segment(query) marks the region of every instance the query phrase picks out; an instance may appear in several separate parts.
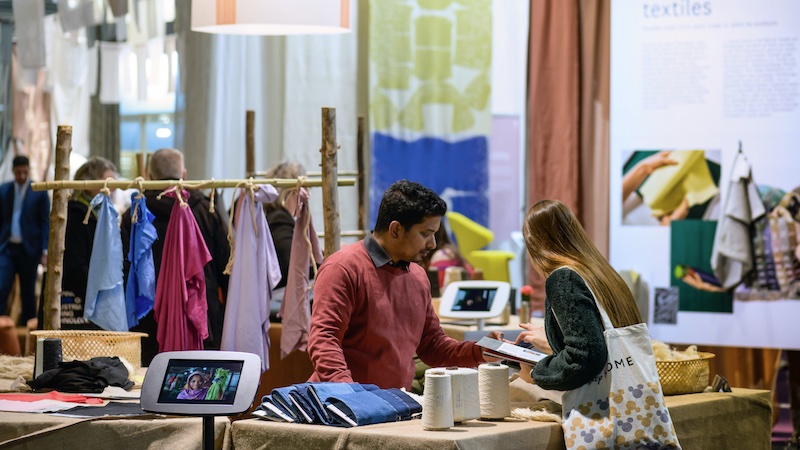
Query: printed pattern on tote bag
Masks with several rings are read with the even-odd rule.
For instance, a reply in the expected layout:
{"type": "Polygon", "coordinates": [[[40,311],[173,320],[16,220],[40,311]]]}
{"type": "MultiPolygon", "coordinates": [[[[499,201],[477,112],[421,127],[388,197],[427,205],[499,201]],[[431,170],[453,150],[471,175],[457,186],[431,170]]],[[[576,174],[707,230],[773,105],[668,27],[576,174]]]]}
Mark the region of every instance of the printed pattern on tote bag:
{"type": "Polygon", "coordinates": [[[672,421],[665,403],[657,371],[649,333],[645,322],[621,328],[614,328],[608,316],[591,292],[603,321],[605,338],[608,350],[608,361],[603,372],[586,384],[574,390],[565,392],[563,398],[564,421],[562,425],[566,447],[572,450],[611,449],[681,449],[672,421]]]}

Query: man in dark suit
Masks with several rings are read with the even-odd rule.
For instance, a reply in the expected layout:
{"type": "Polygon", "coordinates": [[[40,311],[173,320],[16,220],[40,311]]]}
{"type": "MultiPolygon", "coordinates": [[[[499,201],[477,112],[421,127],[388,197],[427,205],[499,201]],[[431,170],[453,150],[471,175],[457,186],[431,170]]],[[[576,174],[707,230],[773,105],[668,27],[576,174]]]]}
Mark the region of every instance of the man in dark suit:
{"type": "Polygon", "coordinates": [[[13,161],[14,181],[0,185],[0,314],[5,313],[7,300],[14,282],[15,275],[19,275],[22,306],[20,324],[25,324],[27,320],[36,316],[35,284],[37,276],[37,268],[39,264],[46,265],[49,228],[50,201],[46,191],[34,192],[30,186],[29,173],[29,159],[24,156],[16,156],[13,161]]]}

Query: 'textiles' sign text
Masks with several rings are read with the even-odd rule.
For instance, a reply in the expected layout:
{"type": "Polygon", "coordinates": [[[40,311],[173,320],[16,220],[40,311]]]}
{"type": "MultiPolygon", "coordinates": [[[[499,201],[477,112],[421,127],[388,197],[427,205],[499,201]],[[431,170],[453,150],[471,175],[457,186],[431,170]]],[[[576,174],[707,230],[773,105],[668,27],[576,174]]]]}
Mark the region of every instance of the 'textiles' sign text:
{"type": "Polygon", "coordinates": [[[644,18],[649,19],[676,18],[707,16],[712,14],[711,1],[678,0],[670,2],[646,2],[643,6],[644,18]]]}

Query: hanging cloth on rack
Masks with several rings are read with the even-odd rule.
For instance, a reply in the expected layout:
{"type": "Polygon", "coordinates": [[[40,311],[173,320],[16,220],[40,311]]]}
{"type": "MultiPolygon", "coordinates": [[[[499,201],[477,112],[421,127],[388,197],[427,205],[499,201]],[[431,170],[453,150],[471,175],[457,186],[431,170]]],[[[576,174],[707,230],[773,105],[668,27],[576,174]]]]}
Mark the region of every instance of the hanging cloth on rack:
{"type": "Polygon", "coordinates": [[[123,289],[123,256],[118,218],[118,215],[106,193],[99,193],[91,200],[87,216],[98,204],[97,221],[89,267],[84,310],[84,317],[105,330],[114,331],[129,331],[125,309],[125,295],[123,289]]]}
{"type": "Polygon", "coordinates": [[[196,220],[191,210],[183,199],[188,198],[188,192],[183,190],[177,191],[172,189],[163,194],[178,199],[174,204],[165,236],[162,256],[156,291],[154,314],[157,325],[157,338],[160,351],[203,350],[203,340],[208,337],[207,320],[207,310],[204,267],[211,259],[210,255],[196,220]]]}
{"type": "Polygon", "coordinates": [[[153,308],[155,300],[156,281],[152,247],[153,242],[158,238],[156,229],[153,224],[154,216],[147,207],[144,195],[134,192],[131,196],[132,202],[132,221],[128,259],[131,263],[126,288],[126,303],[127,317],[129,328],[134,326],[153,308]]]}
{"type": "Polygon", "coordinates": [[[297,216],[294,226],[286,291],[282,302],[280,311],[282,323],[281,344],[281,358],[285,358],[289,354],[297,350],[306,351],[310,324],[310,305],[308,297],[309,287],[309,266],[321,262],[323,257],[312,221],[308,203],[308,192],[304,189],[298,189],[297,216]]]}
{"type": "Polygon", "coordinates": [[[752,242],[750,231],[753,222],[766,213],[765,208],[752,177],[752,168],[746,156],[740,151],[735,158],[727,192],[722,216],[719,220],[715,234],[710,263],[716,277],[724,289],[731,289],[738,285],[754,266],[752,242]]]}
{"type": "Polygon", "coordinates": [[[249,352],[261,356],[262,372],[269,369],[269,303],[272,297],[272,290],[280,280],[281,276],[277,257],[271,235],[263,211],[262,204],[274,201],[277,197],[277,192],[272,185],[259,185],[243,189],[238,203],[235,231],[235,247],[233,251],[233,264],[229,284],[224,323],[220,350],[249,352]]]}

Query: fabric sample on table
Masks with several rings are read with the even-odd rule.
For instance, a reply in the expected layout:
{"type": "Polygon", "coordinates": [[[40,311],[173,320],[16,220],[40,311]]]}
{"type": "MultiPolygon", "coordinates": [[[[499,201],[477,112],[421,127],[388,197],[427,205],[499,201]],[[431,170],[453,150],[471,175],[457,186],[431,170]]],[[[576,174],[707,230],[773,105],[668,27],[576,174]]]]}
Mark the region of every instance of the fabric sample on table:
{"type": "Polygon", "coordinates": [[[108,386],[118,386],[129,391],[135,384],[128,379],[129,373],[126,367],[118,357],[96,357],[85,361],[76,361],[60,362],[58,368],[46,371],[33,380],[29,381],[28,385],[35,390],[49,388],[72,393],[101,393],[108,386]]]}
{"type": "Polygon", "coordinates": [[[325,406],[330,398],[338,395],[347,394],[369,390],[377,390],[380,388],[373,384],[348,383],[332,382],[321,382],[317,383],[310,383],[303,388],[297,389],[302,392],[311,400],[310,402],[320,420],[327,425],[331,425],[333,421],[329,410],[325,406]]]}
{"type": "MultiPolygon", "coordinates": [[[[203,339],[208,338],[207,317],[207,308],[204,266],[210,261],[211,257],[193,213],[183,199],[188,197],[188,192],[182,191],[174,204],[165,236],[161,264],[156,287],[156,296],[154,308],[155,318],[158,324],[157,337],[160,352],[186,350],[203,350],[203,339]]],[[[164,194],[171,197],[177,197],[176,191],[164,194]]]]}
{"type": "Polygon", "coordinates": [[[269,370],[269,305],[273,289],[281,279],[280,268],[271,235],[263,211],[262,204],[274,201],[278,194],[272,185],[260,185],[252,190],[244,188],[238,203],[235,228],[235,245],[233,249],[233,263],[229,283],[224,322],[220,346],[220,350],[250,352],[261,357],[262,371],[269,370]]]}
{"type": "Polygon", "coordinates": [[[128,325],[132,327],[138,324],[140,319],[144,317],[153,308],[155,300],[156,281],[152,247],[153,242],[158,238],[156,229],[152,222],[155,216],[147,209],[145,197],[135,193],[131,195],[132,203],[131,209],[136,215],[136,221],[132,221],[128,259],[131,263],[126,288],[126,305],[128,325]]]}
{"type": "Polygon", "coordinates": [[[150,415],[150,413],[143,411],[139,403],[133,403],[115,402],[113,401],[102,407],[90,407],[78,406],[74,408],[60,411],[59,413],[73,416],[90,417],[113,416],[133,416],[150,415]]]}
{"type": "MultiPolygon", "coordinates": [[[[376,395],[374,391],[363,391],[331,397],[328,403],[336,407],[344,413],[359,426],[398,421],[398,411],[388,402],[384,399],[376,395]]],[[[339,418],[334,413],[333,417],[337,426],[350,426],[347,422],[339,418]]]]}
{"type": "Polygon", "coordinates": [[[298,189],[297,216],[294,226],[286,289],[281,305],[280,313],[282,322],[281,347],[281,354],[282,358],[295,351],[305,351],[307,346],[311,315],[309,296],[309,268],[311,263],[321,264],[323,256],[312,220],[308,205],[309,195],[305,189],[298,189]],[[314,261],[310,261],[312,254],[314,261]]]}
{"type": "Polygon", "coordinates": [[[90,209],[98,206],[97,221],[89,267],[84,312],[84,317],[105,330],[114,331],[129,331],[125,309],[125,294],[123,288],[123,259],[118,214],[111,203],[109,197],[101,192],[93,198],[90,204],[90,209]]]}
{"type": "Polygon", "coordinates": [[[93,404],[102,404],[103,400],[99,398],[86,397],[86,396],[78,394],[67,394],[54,390],[49,392],[41,394],[37,393],[0,393],[0,400],[7,400],[27,402],[31,402],[45,400],[53,400],[63,402],[93,404]]]}
{"type": "Polygon", "coordinates": [[[687,199],[690,207],[695,205],[702,204],[718,194],[719,190],[712,177],[705,159],[705,150],[692,150],[690,151],[674,151],[669,156],[679,164],[662,167],[652,173],[642,184],[639,191],[654,216],[661,216],[671,212],[678,208],[683,200],[687,199]]]}

